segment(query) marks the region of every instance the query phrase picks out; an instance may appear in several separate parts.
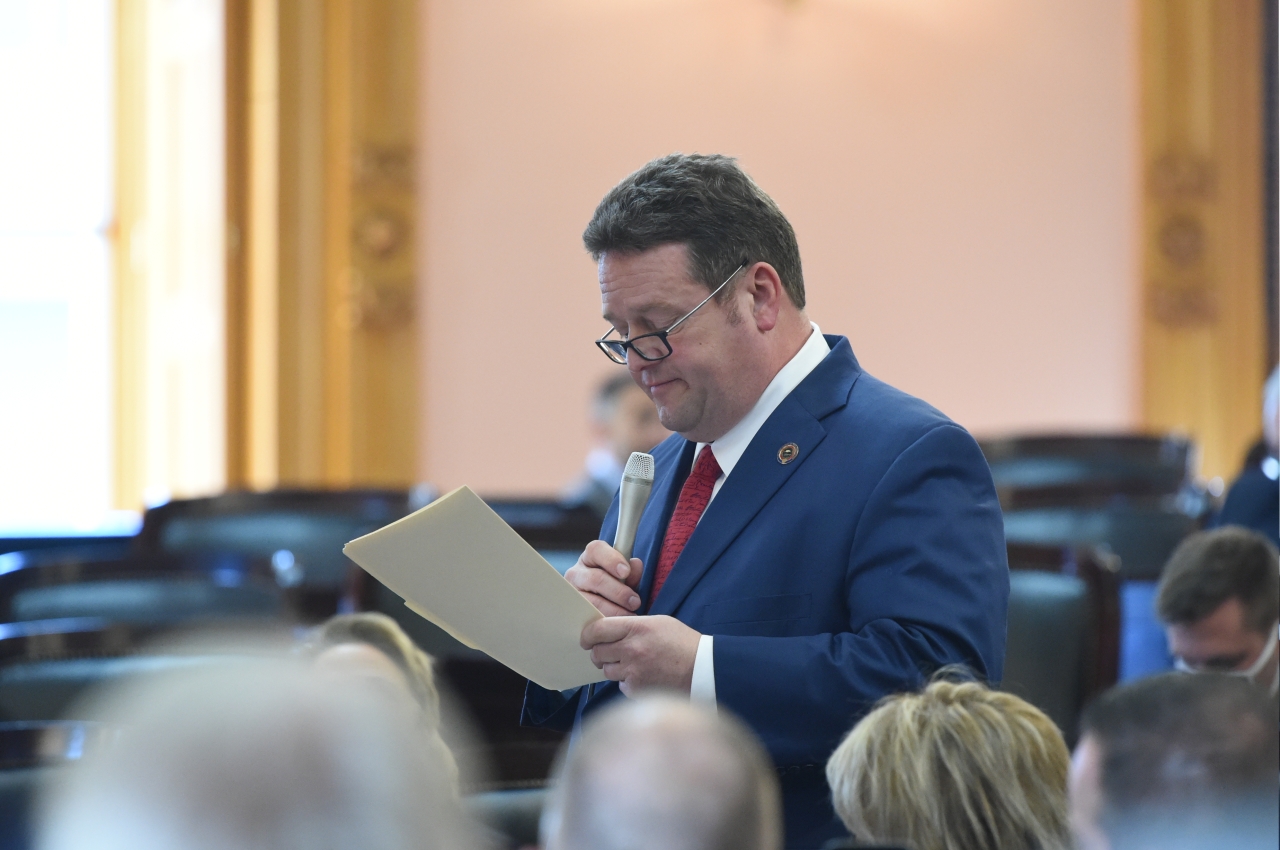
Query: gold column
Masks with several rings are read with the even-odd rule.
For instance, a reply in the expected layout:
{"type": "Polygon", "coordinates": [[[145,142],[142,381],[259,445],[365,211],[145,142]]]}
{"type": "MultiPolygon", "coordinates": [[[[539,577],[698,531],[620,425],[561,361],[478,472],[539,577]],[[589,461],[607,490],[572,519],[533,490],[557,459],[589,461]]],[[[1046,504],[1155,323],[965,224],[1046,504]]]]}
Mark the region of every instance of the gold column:
{"type": "Polygon", "coordinates": [[[228,0],[228,112],[240,115],[228,144],[229,192],[229,228],[246,234],[228,283],[229,448],[229,481],[258,488],[286,485],[335,486],[409,484],[414,474],[416,374],[413,313],[413,157],[415,121],[417,4],[411,0],[228,0]]]}
{"type": "Polygon", "coordinates": [[[349,193],[337,208],[348,212],[330,219],[329,244],[346,248],[345,267],[334,257],[330,290],[335,300],[333,314],[345,329],[347,368],[335,367],[335,391],[330,410],[337,424],[330,455],[337,461],[330,474],[363,483],[396,484],[411,482],[415,474],[417,399],[416,336],[414,315],[415,241],[414,158],[418,103],[417,2],[413,0],[331,0],[346,10],[333,31],[346,40],[350,54],[350,73],[343,110],[350,124],[347,146],[329,161],[346,172],[333,183],[349,193]]]}
{"type": "Polygon", "coordinates": [[[1264,244],[1260,0],[1143,0],[1141,10],[1142,153],[1144,170],[1143,235],[1143,413],[1149,430],[1189,432],[1202,446],[1202,475],[1230,478],[1239,468],[1244,452],[1261,431],[1260,395],[1265,373],[1264,244]]]}

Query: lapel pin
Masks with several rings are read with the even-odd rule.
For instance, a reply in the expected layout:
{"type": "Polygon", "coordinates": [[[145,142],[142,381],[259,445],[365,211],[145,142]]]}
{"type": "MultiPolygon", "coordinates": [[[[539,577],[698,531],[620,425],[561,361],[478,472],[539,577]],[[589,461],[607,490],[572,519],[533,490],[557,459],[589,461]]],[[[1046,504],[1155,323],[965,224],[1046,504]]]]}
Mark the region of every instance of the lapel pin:
{"type": "Polygon", "coordinates": [[[785,444],[778,450],[777,457],[780,464],[788,464],[798,456],[799,452],[799,448],[797,444],[790,442],[785,444]]]}

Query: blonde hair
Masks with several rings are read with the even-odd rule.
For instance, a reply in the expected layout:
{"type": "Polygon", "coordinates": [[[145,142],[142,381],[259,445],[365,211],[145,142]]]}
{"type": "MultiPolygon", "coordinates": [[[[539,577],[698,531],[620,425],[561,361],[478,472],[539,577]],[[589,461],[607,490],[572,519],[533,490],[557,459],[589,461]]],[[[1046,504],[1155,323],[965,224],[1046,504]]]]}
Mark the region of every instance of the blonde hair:
{"type": "Polygon", "coordinates": [[[458,772],[454,757],[440,736],[441,717],[440,698],[434,679],[433,658],[417,646],[396,622],[387,615],[373,612],[334,615],[317,630],[316,651],[343,644],[356,643],[368,645],[380,651],[403,673],[410,691],[419,708],[420,722],[429,743],[437,750],[450,776],[456,781],[458,772]]]}
{"type": "Polygon", "coordinates": [[[905,845],[918,850],[1070,850],[1067,794],[1069,754],[1060,731],[1044,713],[1020,698],[976,683],[935,680],[921,692],[888,697],[855,726],[829,759],[826,770],[836,812],[859,841],[905,845]]]}

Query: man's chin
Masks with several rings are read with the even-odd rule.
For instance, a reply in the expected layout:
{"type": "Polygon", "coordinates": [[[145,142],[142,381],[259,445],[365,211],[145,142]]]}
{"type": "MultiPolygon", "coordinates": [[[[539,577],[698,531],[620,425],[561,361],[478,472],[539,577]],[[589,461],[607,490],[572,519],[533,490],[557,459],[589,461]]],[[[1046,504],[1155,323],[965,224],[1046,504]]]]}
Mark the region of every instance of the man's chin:
{"type": "Polygon", "coordinates": [[[695,417],[689,415],[687,411],[681,411],[676,408],[658,406],[659,421],[667,430],[682,435],[696,425],[695,417]]]}

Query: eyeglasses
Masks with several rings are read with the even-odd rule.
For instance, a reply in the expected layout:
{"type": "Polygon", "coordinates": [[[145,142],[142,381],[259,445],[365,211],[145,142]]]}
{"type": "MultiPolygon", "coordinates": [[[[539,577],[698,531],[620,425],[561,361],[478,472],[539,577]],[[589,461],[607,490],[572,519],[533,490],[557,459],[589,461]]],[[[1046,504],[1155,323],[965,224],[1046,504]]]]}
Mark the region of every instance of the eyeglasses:
{"type": "Polygon", "coordinates": [[[733,272],[701,302],[665,330],[644,334],[631,339],[608,339],[617,330],[612,328],[595,343],[612,362],[626,365],[628,349],[632,350],[642,359],[649,362],[659,361],[671,355],[672,349],[667,336],[713,298],[739,273],[748,266],[745,261],[733,272]]]}

